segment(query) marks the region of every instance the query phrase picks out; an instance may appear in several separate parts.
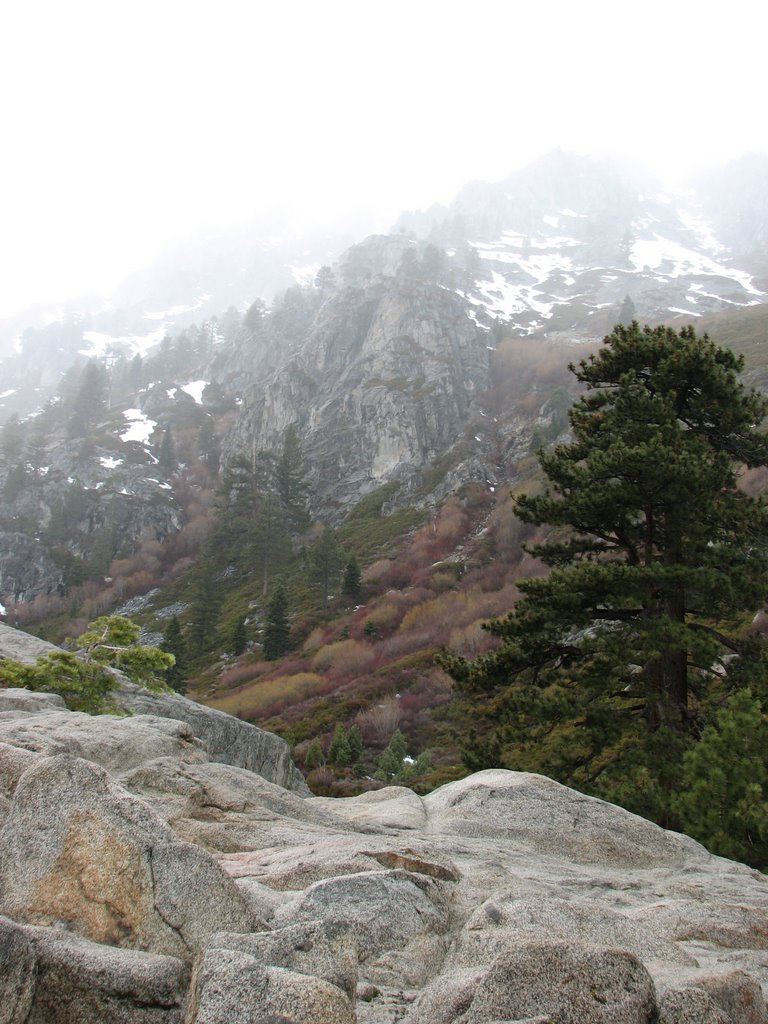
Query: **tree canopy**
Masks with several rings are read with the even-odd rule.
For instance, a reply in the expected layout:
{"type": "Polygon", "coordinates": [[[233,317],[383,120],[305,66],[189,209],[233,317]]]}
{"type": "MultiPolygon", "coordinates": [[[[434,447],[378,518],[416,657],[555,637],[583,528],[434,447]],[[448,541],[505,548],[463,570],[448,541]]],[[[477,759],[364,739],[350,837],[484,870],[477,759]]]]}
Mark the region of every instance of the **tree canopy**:
{"type": "Polygon", "coordinates": [[[519,582],[522,597],[508,617],[488,624],[501,646],[473,662],[446,657],[445,664],[464,691],[487,693],[486,712],[496,725],[485,730],[485,744],[473,737],[466,751],[471,767],[495,762],[542,771],[617,800],[625,789],[646,790],[648,807],[636,791],[633,809],[663,819],[668,812],[659,808],[685,753],[708,722],[731,689],[749,684],[757,695],[764,684],[761,647],[740,634],[746,615],[761,607],[768,592],[768,507],[763,499],[748,496],[738,485],[742,468],[768,464],[768,441],[761,428],[768,401],[739,382],[742,359],[689,328],[641,327],[617,326],[596,354],[570,368],[586,391],[570,410],[571,439],[538,454],[547,483],[542,493],[519,498],[515,511],[524,522],[550,525],[549,537],[531,550],[550,570],[547,575],[519,582]]]}

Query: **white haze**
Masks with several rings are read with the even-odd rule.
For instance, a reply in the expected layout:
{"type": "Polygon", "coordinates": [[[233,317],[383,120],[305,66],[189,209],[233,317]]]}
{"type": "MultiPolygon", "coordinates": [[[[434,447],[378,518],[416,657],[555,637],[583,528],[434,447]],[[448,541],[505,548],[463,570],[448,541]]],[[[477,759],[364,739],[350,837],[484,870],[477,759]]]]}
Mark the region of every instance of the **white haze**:
{"type": "Polygon", "coordinates": [[[768,121],[764,113],[764,6],[750,0],[708,6],[683,0],[634,4],[564,0],[387,0],[283,0],[273,3],[224,0],[27,0],[7,6],[3,16],[0,127],[0,316],[32,302],[59,301],[77,294],[109,292],[127,272],[149,263],[165,243],[188,232],[287,210],[297,229],[343,220],[389,227],[401,210],[449,200],[466,180],[498,178],[554,147],[638,159],[662,174],[681,175],[749,151],[768,151],[768,121]]]}

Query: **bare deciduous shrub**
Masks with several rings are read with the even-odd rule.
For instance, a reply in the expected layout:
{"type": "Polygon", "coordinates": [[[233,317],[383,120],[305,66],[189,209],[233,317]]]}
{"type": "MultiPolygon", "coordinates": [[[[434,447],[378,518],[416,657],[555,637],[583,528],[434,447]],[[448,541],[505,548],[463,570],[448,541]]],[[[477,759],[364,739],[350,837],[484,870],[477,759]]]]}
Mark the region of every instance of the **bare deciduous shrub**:
{"type": "Polygon", "coordinates": [[[286,706],[327,691],[328,687],[322,677],[312,672],[302,672],[294,675],[282,675],[272,679],[257,681],[248,686],[241,687],[237,692],[211,699],[211,706],[249,720],[269,717],[280,713],[286,706]]]}
{"type": "Polygon", "coordinates": [[[312,661],[313,668],[318,671],[331,673],[336,676],[359,674],[369,668],[376,659],[376,653],[372,646],[360,640],[348,639],[324,646],[315,656],[312,661]]]}
{"type": "Polygon", "coordinates": [[[466,626],[458,627],[451,631],[448,646],[452,652],[468,657],[473,657],[486,652],[497,646],[501,642],[481,626],[485,620],[480,619],[466,626]]]}
{"type": "Polygon", "coordinates": [[[362,575],[363,582],[375,582],[380,580],[385,573],[389,570],[392,565],[392,560],[388,559],[379,559],[363,570],[362,575]]]}
{"type": "Polygon", "coordinates": [[[325,630],[321,627],[315,627],[307,637],[302,645],[302,651],[308,651],[317,647],[323,643],[325,635],[325,630]]]}
{"type": "Polygon", "coordinates": [[[421,650],[434,650],[435,642],[433,635],[428,630],[411,630],[404,632],[400,631],[382,642],[379,648],[380,656],[387,661],[393,661],[421,650]]]}
{"type": "Polygon", "coordinates": [[[400,722],[402,715],[399,700],[395,697],[390,697],[358,714],[355,721],[359,728],[366,744],[376,746],[384,746],[388,741],[400,722]]]}

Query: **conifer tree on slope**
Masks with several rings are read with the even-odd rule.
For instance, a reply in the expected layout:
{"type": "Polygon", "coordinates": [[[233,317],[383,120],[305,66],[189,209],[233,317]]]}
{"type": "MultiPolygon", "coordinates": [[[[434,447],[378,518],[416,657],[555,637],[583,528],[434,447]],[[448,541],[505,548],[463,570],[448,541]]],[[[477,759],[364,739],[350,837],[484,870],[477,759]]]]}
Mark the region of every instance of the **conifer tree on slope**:
{"type": "Polygon", "coordinates": [[[283,586],[278,586],[267,605],[263,640],[263,653],[265,660],[277,660],[290,649],[290,624],[288,616],[288,599],[283,586]]]}
{"type": "Polygon", "coordinates": [[[539,454],[548,485],[542,494],[518,499],[517,513],[524,522],[553,525],[552,537],[532,550],[552,569],[547,577],[520,581],[521,599],[509,616],[488,626],[502,641],[500,648],[472,662],[447,656],[443,662],[464,691],[489,693],[488,711],[500,725],[488,744],[489,760],[544,771],[586,788],[615,762],[628,756],[627,728],[634,729],[635,750],[642,726],[645,751],[654,750],[653,734],[665,733],[664,754],[681,753],[706,720],[706,699],[714,687],[727,694],[723,655],[741,653],[731,686],[743,685],[748,650],[755,659],[753,689],[763,686],[759,652],[738,637],[739,618],[761,606],[768,592],[768,507],[737,488],[739,468],[768,464],[768,441],[759,427],[768,412],[768,401],[737,381],[743,360],[687,327],[680,330],[617,325],[599,352],[571,369],[587,390],[569,412],[573,440],[539,454]]]}

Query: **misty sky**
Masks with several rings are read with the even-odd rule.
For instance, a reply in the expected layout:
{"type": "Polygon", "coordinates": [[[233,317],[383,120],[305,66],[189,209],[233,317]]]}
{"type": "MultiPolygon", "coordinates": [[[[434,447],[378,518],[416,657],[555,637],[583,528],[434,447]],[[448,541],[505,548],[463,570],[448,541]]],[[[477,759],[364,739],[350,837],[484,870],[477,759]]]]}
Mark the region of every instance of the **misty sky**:
{"type": "Polygon", "coordinates": [[[763,55],[767,16],[758,0],[738,0],[711,6],[680,0],[657,2],[519,0],[282,0],[278,3],[232,0],[17,0],[3,9],[0,67],[0,316],[36,301],[51,302],[87,292],[109,291],[128,271],[148,264],[163,244],[200,226],[232,223],[275,210],[288,212],[298,227],[372,211],[381,229],[391,226],[400,210],[449,200],[466,180],[496,179],[557,145],[580,152],[636,157],[658,172],[678,175],[749,150],[768,152],[763,55]]]}

